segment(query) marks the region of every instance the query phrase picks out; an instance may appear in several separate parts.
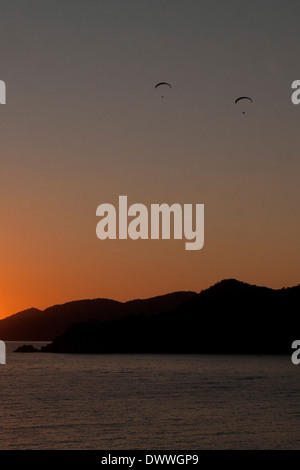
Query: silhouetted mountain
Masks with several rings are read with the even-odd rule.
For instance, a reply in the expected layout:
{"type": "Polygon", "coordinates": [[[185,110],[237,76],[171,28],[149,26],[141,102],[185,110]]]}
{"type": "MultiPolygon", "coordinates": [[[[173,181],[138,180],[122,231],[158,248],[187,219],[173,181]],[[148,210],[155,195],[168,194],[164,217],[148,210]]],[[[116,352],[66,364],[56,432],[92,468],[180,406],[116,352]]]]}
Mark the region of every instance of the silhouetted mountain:
{"type": "Polygon", "coordinates": [[[55,338],[53,342],[41,350],[45,352],[89,353],[218,353],[291,354],[291,343],[299,337],[299,322],[297,309],[300,298],[300,286],[276,290],[247,284],[233,279],[220,282],[183,302],[170,311],[151,315],[127,316],[114,321],[94,321],[72,325],[62,336],[55,338]]]}
{"type": "Polygon", "coordinates": [[[136,315],[141,314],[145,314],[150,315],[175,308],[184,301],[196,295],[196,292],[177,292],[146,299],[139,299],[126,302],[125,303],[107,299],[100,299],[82,300],[69,302],[62,305],[56,305],[48,308],[42,311],[34,308],[25,310],[1,320],[0,321],[0,338],[5,341],[13,340],[18,341],[51,341],[55,336],[60,335],[68,328],[75,323],[88,321],[92,319],[99,321],[114,320],[130,314],[136,315]]]}

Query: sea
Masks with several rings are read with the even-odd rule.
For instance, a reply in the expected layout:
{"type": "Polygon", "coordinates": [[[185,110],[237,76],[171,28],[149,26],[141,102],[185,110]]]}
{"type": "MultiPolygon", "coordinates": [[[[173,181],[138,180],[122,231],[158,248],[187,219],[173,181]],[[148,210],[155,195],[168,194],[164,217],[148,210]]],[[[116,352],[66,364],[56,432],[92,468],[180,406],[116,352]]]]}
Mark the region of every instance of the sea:
{"type": "MultiPolygon", "coordinates": [[[[0,450],[158,450],[162,449],[185,450],[255,450],[300,449],[300,366],[292,364],[290,356],[183,355],[112,355],[82,355],[43,353],[14,353],[17,346],[27,343],[6,342],[6,364],[0,365],[0,450]]],[[[44,343],[30,343],[39,348],[44,343]]]]}

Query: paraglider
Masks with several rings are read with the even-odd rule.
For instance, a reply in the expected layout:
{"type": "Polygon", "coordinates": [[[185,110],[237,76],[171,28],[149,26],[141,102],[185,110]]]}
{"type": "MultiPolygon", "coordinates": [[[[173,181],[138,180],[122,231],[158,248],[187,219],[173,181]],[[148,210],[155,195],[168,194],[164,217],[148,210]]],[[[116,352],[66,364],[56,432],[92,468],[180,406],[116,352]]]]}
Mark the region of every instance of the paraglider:
{"type": "MultiPolygon", "coordinates": [[[[165,87],[169,87],[171,90],[172,86],[167,82],[160,82],[155,85],[155,89],[162,86],[165,87]]],[[[164,95],[162,95],[162,98],[164,98],[164,95]]]]}
{"type": "MultiPolygon", "coordinates": [[[[253,102],[252,98],[246,96],[242,96],[240,97],[235,100],[235,104],[237,104],[239,101],[244,100],[249,100],[252,104],[253,102]]],[[[243,111],[243,114],[245,114],[245,111],[243,111]]]]}

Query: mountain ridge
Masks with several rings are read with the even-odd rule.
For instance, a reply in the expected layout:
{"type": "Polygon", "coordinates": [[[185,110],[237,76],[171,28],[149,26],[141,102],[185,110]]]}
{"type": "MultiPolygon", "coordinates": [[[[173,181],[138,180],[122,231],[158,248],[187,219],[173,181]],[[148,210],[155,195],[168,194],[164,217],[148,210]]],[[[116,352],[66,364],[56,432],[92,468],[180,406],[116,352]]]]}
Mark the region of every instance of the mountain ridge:
{"type": "Polygon", "coordinates": [[[186,300],[171,311],[158,313],[148,317],[144,315],[124,317],[115,321],[81,323],[73,325],[61,336],[54,339],[52,343],[42,348],[41,352],[109,354],[113,353],[191,354],[291,354],[291,346],[300,328],[300,324],[295,307],[300,301],[300,285],[289,288],[273,289],[249,284],[234,280],[224,280],[186,300]]]}
{"type": "Polygon", "coordinates": [[[86,299],[71,301],[61,304],[56,304],[43,310],[32,308],[26,309],[0,320],[0,338],[5,341],[13,340],[40,341],[50,341],[56,336],[63,333],[68,327],[75,323],[92,319],[104,320],[115,319],[132,313],[136,314],[145,313],[151,314],[160,310],[164,310],[174,308],[174,306],[192,296],[197,295],[197,293],[192,291],[178,291],[144,299],[135,299],[123,302],[111,299],[102,298],[86,299]]]}
{"type": "MultiPolygon", "coordinates": [[[[251,284],[233,279],[225,279],[197,293],[190,291],[181,291],[145,299],[138,299],[122,302],[105,299],[74,301],[62,305],[65,310],[60,323],[60,332],[45,341],[53,341],[41,350],[44,352],[93,353],[235,353],[284,354],[288,352],[300,328],[300,323],[295,306],[300,304],[300,285],[275,289],[251,284]],[[92,305],[94,309],[89,311],[89,317],[82,315],[82,305],[92,305]],[[106,308],[98,310],[100,304],[106,308]],[[78,308],[81,315],[75,315],[78,308]]],[[[34,311],[38,318],[31,333],[37,334],[39,325],[39,334],[46,331],[43,313],[39,314],[34,311]]],[[[61,315],[61,307],[57,305],[46,309],[52,321],[61,315]]],[[[41,336],[30,339],[42,340],[41,336]]],[[[19,339],[28,341],[28,336],[19,339]]],[[[2,333],[0,320],[0,338],[2,333]]]]}

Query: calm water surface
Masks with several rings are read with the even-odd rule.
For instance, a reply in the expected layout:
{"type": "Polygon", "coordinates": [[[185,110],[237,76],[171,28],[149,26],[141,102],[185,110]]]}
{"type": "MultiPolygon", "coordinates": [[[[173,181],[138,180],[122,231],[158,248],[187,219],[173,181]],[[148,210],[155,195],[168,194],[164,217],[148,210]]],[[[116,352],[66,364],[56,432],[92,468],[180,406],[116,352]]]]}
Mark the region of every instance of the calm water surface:
{"type": "Polygon", "coordinates": [[[97,449],[101,450],[134,449],[158,450],[165,449],[183,450],[222,449],[300,449],[300,366],[293,365],[289,357],[248,356],[156,355],[95,355],[19,354],[12,352],[21,343],[7,343],[7,365],[0,365],[1,396],[0,411],[0,449],[97,449]]]}

